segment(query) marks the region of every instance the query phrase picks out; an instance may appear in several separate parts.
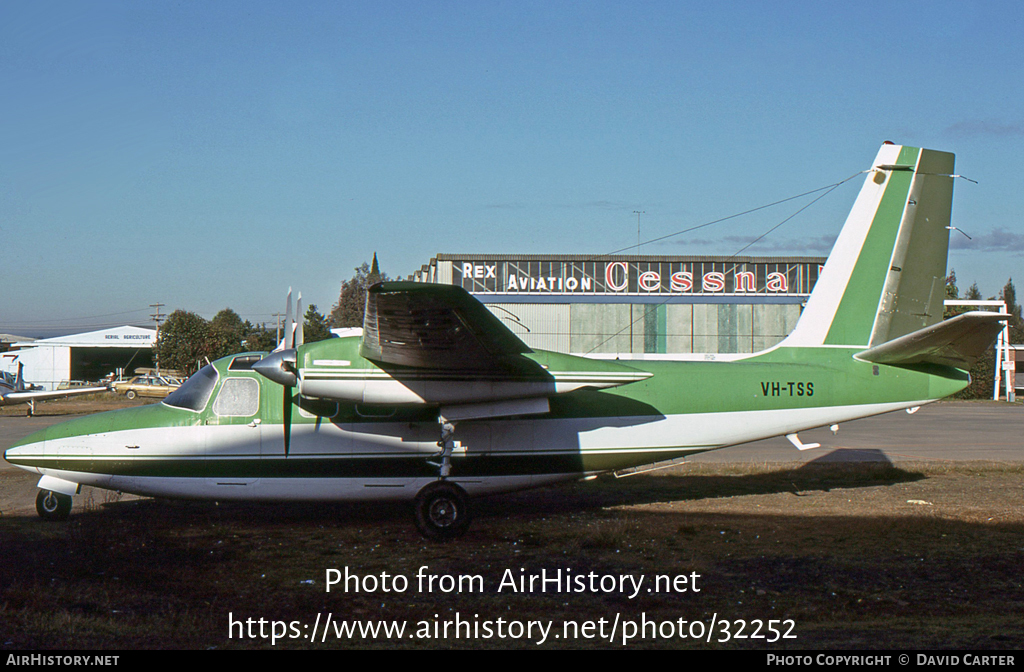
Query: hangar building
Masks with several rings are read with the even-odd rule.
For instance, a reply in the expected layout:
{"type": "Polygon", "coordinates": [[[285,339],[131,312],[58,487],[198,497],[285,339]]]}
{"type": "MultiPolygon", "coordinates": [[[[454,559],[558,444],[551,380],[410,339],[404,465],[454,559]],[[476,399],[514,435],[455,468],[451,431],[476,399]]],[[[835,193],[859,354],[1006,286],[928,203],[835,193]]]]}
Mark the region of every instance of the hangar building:
{"type": "Polygon", "coordinates": [[[123,326],[93,332],[13,343],[12,349],[0,355],[0,368],[16,375],[19,361],[24,364],[23,376],[26,382],[39,386],[46,390],[56,390],[79,381],[97,381],[120,368],[129,372],[138,367],[153,367],[152,349],[156,336],[156,330],[130,326],[123,326]]]}
{"type": "Polygon", "coordinates": [[[732,257],[617,255],[612,256],[548,255],[439,254],[412,277],[417,281],[458,285],[471,292],[531,347],[576,354],[599,353],[749,353],[769,348],[783,339],[793,328],[826,260],[822,257],[732,257]]]}

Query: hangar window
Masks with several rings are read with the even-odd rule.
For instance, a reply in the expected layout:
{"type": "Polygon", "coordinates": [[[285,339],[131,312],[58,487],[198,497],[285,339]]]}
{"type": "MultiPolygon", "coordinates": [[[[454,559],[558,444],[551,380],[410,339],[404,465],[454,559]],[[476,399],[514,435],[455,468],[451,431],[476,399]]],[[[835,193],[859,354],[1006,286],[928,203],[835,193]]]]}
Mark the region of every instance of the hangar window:
{"type": "Polygon", "coordinates": [[[234,417],[248,417],[257,413],[259,406],[259,383],[253,378],[230,378],[224,381],[213,407],[215,415],[234,417]]]}
{"type": "Polygon", "coordinates": [[[164,399],[163,403],[175,407],[196,411],[200,411],[204,409],[215,386],[219,375],[212,365],[207,365],[192,376],[174,392],[164,399]]]}

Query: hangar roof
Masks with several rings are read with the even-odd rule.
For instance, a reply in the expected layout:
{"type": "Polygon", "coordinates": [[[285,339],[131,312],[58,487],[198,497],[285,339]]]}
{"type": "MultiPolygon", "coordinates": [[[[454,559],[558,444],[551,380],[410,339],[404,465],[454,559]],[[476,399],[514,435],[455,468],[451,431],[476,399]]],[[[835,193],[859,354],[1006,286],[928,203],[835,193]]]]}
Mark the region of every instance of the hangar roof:
{"type": "Polygon", "coordinates": [[[156,330],[131,326],[124,326],[78,334],[13,343],[17,347],[42,347],[51,346],[96,348],[97,347],[113,347],[130,348],[151,347],[155,342],[156,330]]]}

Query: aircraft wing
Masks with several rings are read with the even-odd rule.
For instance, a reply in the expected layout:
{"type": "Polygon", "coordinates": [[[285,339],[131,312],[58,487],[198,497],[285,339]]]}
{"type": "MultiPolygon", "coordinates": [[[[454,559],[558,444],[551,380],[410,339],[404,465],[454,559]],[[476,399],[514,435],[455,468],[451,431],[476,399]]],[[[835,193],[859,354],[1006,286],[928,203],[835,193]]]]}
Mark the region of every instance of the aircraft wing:
{"type": "Polygon", "coordinates": [[[517,355],[533,352],[491,312],[459,286],[405,282],[385,282],[368,287],[361,355],[374,362],[420,368],[468,371],[503,370],[517,355]]]}
{"type": "Polygon", "coordinates": [[[340,355],[347,346],[341,338],[301,345],[290,365],[281,353],[267,358],[253,368],[284,386],[297,385],[301,396],[363,404],[406,405],[438,405],[449,420],[544,413],[548,411],[547,398],[583,389],[603,389],[645,380],[653,375],[616,362],[531,349],[482,304],[459,286],[405,282],[386,282],[368,287],[362,339],[358,354],[375,366],[367,369],[340,355]]]}
{"type": "Polygon", "coordinates": [[[51,391],[25,391],[11,392],[4,395],[0,399],[0,405],[16,404],[55,398],[59,398],[84,394],[109,391],[108,387],[84,387],[65,390],[51,391]]]}
{"type": "Polygon", "coordinates": [[[1003,326],[1003,322],[1009,318],[1008,314],[979,311],[972,311],[946,320],[860,352],[856,357],[875,363],[897,365],[923,363],[932,363],[967,370],[989,350],[1003,326]]]}

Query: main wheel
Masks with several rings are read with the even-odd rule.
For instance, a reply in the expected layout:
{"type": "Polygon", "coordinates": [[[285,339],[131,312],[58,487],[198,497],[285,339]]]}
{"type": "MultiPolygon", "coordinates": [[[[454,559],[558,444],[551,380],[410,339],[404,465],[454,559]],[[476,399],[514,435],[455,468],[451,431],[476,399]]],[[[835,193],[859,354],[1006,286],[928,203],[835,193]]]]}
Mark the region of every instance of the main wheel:
{"type": "Polygon", "coordinates": [[[440,481],[424,487],[418,494],[414,502],[416,525],[423,536],[436,540],[449,540],[462,536],[467,529],[471,518],[467,495],[463,489],[451,483],[440,481]]]}
{"type": "Polygon", "coordinates": [[[67,519],[70,513],[72,506],[72,496],[47,490],[40,490],[36,499],[36,506],[38,514],[45,520],[52,521],[59,521],[67,519]]]}

